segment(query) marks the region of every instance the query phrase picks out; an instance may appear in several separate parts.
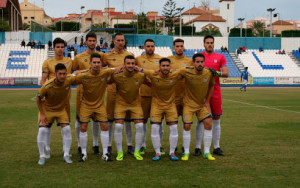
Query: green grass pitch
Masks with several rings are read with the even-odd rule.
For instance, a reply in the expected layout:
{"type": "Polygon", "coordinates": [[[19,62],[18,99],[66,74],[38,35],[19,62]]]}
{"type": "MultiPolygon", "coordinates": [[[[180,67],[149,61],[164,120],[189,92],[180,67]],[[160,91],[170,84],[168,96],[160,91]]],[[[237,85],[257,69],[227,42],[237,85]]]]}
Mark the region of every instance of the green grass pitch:
{"type": "MultiPolygon", "coordinates": [[[[0,177],[1,187],[172,187],[199,187],[203,186],[210,187],[300,187],[300,88],[249,88],[246,93],[240,92],[238,88],[227,88],[222,90],[223,96],[223,114],[221,122],[221,146],[226,156],[222,157],[216,156],[216,161],[208,161],[200,157],[191,156],[189,161],[183,161],[171,162],[166,154],[159,163],[150,161],[154,154],[150,136],[151,129],[148,125],[147,146],[146,154],[143,161],[137,161],[131,156],[126,155],[123,162],[114,161],[110,163],[102,161],[100,156],[93,156],[91,147],[92,143],[91,125],[89,125],[88,161],[81,163],[77,162],[77,140],[75,136],[74,125],[75,98],[76,91],[72,92],[71,106],[72,110],[72,121],[71,126],[73,139],[71,151],[75,163],[68,165],[62,161],[62,141],[60,127],[53,126],[51,145],[52,155],[45,166],[39,166],[37,162],[39,157],[36,139],[38,130],[37,119],[37,107],[34,98],[37,92],[33,90],[24,90],[0,91],[0,118],[1,122],[0,141],[0,177]]],[[[168,140],[169,130],[166,125],[163,143],[164,148],[168,153],[168,140]]],[[[195,141],[194,125],[192,131],[191,153],[194,153],[195,141]]],[[[180,120],[179,127],[179,145],[181,148],[182,138],[182,124],[180,120]]],[[[123,147],[126,152],[126,139],[124,134],[123,141],[123,147]]],[[[113,156],[116,157],[116,149],[113,145],[113,156]]]]}

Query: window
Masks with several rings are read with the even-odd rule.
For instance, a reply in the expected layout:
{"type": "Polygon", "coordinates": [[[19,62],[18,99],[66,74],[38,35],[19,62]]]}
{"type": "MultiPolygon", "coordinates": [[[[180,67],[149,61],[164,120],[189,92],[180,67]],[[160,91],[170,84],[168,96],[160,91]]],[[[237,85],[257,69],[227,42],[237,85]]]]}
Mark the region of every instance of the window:
{"type": "Polygon", "coordinates": [[[96,17],[94,20],[94,23],[98,24],[96,23],[98,23],[98,19],[96,17]]]}
{"type": "Polygon", "coordinates": [[[46,25],[48,22],[49,21],[45,21],[46,25]]]}
{"type": "Polygon", "coordinates": [[[227,33],[231,32],[230,31],[229,27],[227,27],[227,33]]]}
{"type": "Polygon", "coordinates": [[[230,7],[230,4],[227,4],[227,8],[229,11],[230,7]]]}
{"type": "Polygon", "coordinates": [[[23,6],[27,7],[29,5],[26,4],[23,6]]]}
{"type": "Polygon", "coordinates": [[[28,19],[28,17],[24,17],[24,20],[28,19]]]}
{"type": "Polygon", "coordinates": [[[31,17],[32,20],[36,19],[34,18],[36,17],[31,17]]]}

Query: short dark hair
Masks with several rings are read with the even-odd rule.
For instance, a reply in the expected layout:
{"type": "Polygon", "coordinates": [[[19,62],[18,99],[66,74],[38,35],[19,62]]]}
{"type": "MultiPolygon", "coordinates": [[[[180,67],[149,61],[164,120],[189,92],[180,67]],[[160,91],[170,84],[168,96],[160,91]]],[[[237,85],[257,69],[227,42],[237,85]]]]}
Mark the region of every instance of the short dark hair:
{"type": "Polygon", "coordinates": [[[97,34],[96,36],[95,32],[90,31],[86,36],[87,37],[85,37],[87,42],[88,38],[91,38],[89,37],[94,38],[97,40],[97,34]]]}
{"type": "Polygon", "coordinates": [[[92,53],[90,57],[90,61],[92,61],[93,58],[100,58],[101,61],[101,55],[98,53],[92,53]]]}
{"type": "Polygon", "coordinates": [[[117,36],[124,36],[124,34],[120,33],[116,33],[114,36],[114,38],[117,36]]]}
{"type": "Polygon", "coordinates": [[[55,67],[55,73],[59,71],[60,70],[67,70],[66,66],[62,63],[58,63],[55,67]]]}
{"type": "Polygon", "coordinates": [[[124,64],[126,60],[127,59],[134,59],[136,58],[132,55],[127,55],[124,59],[124,64]]]}
{"type": "Polygon", "coordinates": [[[210,38],[214,40],[214,37],[211,35],[206,35],[204,38],[203,42],[205,43],[206,39],[209,39],[210,38]]]}
{"type": "Polygon", "coordinates": [[[173,41],[173,45],[174,47],[176,43],[179,42],[183,42],[184,44],[184,40],[179,38],[178,38],[173,41]]]}
{"type": "Polygon", "coordinates": [[[159,64],[160,66],[162,62],[166,62],[166,61],[170,63],[171,63],[171,60],[168,58],[162,58],[159,60],[159,64]]]}
{"type": "Polygon", "coordinates": [[[203,53],[197,53],[195,54],[194,54],[192,58],[193,62],[195,62],[195,59],[198,57],[202,57],[204,60],[205,62],[205,55],[204,57],[203,53]]]}
{"type": "Polygon", "coordinates": [[[154,40],[152,39],[146,39],[144,43],[145,44],[148,42],[153,42],[155,44],[154,40]]]}
{"type": "Polygon", "coordinates": [[[58,44],[64,44],[65,46],[65,41],[62,39],[58,37],[59,38],[55,38],[53,42],[53,47],[57,46],[55,45],[58,44]]]}

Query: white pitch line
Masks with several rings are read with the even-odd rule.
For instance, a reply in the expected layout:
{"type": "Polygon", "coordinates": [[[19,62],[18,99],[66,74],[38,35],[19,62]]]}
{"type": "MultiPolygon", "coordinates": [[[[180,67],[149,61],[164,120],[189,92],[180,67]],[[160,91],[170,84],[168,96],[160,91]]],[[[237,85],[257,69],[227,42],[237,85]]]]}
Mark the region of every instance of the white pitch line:
{"type": "Polygon", "coordinates": [[[248,103],[234,100],[226,99],[222,99],[224,100],[233,102],[243,104],[257,107],[270,109],[280,111],[286,112],[290,112],[300,114],[300,112],[298,111],[286,110],[273,107],[260,105],[248,103]]]}

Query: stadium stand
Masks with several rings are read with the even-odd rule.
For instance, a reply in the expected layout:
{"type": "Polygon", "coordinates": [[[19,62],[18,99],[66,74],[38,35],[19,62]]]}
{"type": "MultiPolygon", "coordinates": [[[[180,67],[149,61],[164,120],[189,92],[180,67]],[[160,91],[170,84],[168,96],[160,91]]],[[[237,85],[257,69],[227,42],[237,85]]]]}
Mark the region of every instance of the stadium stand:
{"type": "MultiPolygon", "coordinates": [[[[229,77],[240,77],[241,73],[233,61],[228,52],[221,52],[221,50],[215,50],[216,53],[219,53],[224,55],[226,59],[227,63],[227,66],[229,70],[229,77]]],[[[192,58],[193,55],[198,52],[203,52],[206,50],[202,49],[186,49],[184,53],[186,56],[192,58]]]]}
{"type": "MultiPolygon", "coordinates": [[[[173,55],[172,50],[168,47],[155,47],[155,53],[163,57],[167,57],[173,55]]],[[[133,53],[135,57],[136,57],[144,53],[144,50],[137,47],[128,47],[127,50],[132,53],[133,53]]]]}
{"type": "Polygon", "coordinates": [[[4,44],[0,46],[0,77],[5,78],[40,78],[42,73],[42,65],[44,61],[47,57],[47,53],[48,53],[47,49],[33,49],[29,47],[22,47],[18,44],[4,44]]]}
{"type": "Polygon", "coordinates": [[[300,52],[298,50],[294,50],[292,51],[295,56],[296,56],[299,61],[300,59],[300,52]]]}
{"type": "Polygon", "coordinates": [[[239,55],[239,58],[245,67],[248,67],[248,70],[250,74],[254,77],[296,77],[300,75],[300,69],[292,59],[286,54],[277,54],[275,53],[279,50],[265,50],[265,52],[261,52],[261,53],[257,50],[247,50],[246,52],[239,55]]]}

